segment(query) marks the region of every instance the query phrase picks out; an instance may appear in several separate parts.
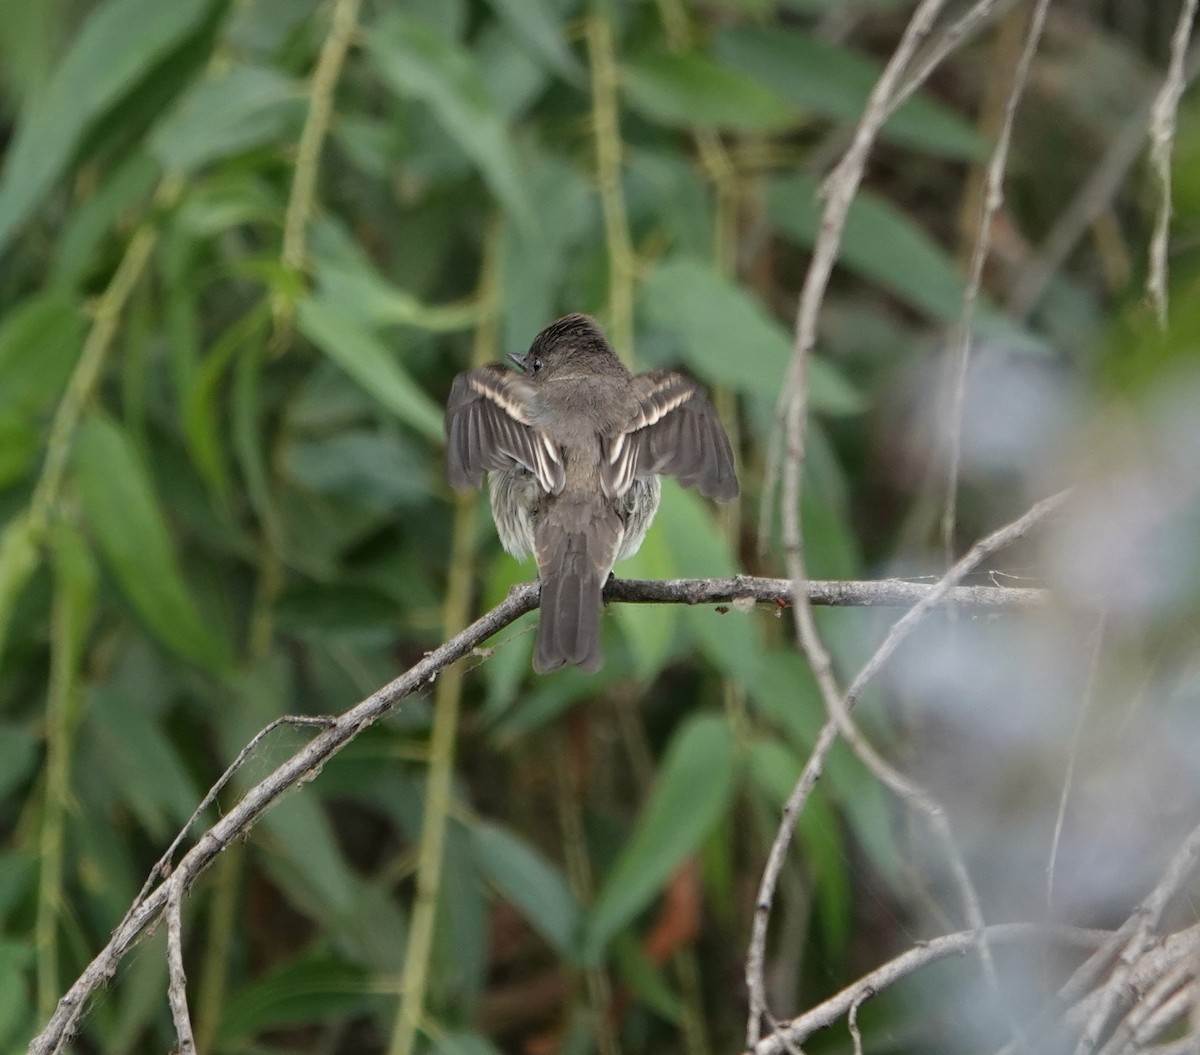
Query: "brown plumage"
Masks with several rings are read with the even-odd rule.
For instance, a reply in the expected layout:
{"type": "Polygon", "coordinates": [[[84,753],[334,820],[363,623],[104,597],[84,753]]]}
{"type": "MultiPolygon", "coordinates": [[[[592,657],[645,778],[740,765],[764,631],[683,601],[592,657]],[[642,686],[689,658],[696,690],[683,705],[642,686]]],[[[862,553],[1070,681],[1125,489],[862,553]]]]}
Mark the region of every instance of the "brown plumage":
{"type": "Polygon", "coordinates": [[[595,321],[577,313],[558,320],[538,334],[525,357],[511,356],[520,374],[495,364],[464,372],[455,379],[446,408],[447,474],[453,488],[478,486],[487,473],[494,519],[504,548],[518,558],[535,555],[541,582],[541,614],[533,667],[541,674],[570,662],[592,672],[602,663],[599,628],[602,590],[616,560],[636,553],[659,503],[661,475],[670,475],[710,498],[726,502],[739,492],[729,439],[701,387],[683,375],[667,370],[633,376],[612,350],[595,321]]]}

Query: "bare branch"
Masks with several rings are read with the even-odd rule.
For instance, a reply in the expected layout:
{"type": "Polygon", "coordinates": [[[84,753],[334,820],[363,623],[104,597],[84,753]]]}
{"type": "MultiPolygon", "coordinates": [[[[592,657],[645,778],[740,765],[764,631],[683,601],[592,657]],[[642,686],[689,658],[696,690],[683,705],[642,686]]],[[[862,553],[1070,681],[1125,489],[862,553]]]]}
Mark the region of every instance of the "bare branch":
{"type": "Polygon", "coordinates": [[[961,438],[971,346],[984,269],[990,251],[992,224],[1004,201],[1004,178],[1017,108],[1024,93],[1033,59],[1043,31],[1049,0],[1037,0],[1030,22],[1023,48],[1016,65],[1004,109],[1000,130],[986,170],[983,201],[970,261],[954,343],[953,380],[947,433],[949,445],[946,484],[941,530],[943,548],[948,564],[953,554],[953,543],[957,514],[957,495],[961,456],[961,438]]]}
{"type": "MultiPolygon", "coordinates": [[[[921,943],[863,977],[833,996],[781,1026],[776,1033],[763,1039],[754,1049],[754,1055],[781,1055],[787,1042],[798,1044],[820,1030],[827,1028],[874,996],[905,978],[938,961],[970,952],[978,944],[978,934],[972,930],[966,930],[921,943]]],[[[1110,932],[1032,923],[1009,923],[989,926],[986,930],[989,940],[1003,942],[1030,941],[1063,943],[1088,948],[1098,945],[1110,937],[1110,932]]]]}
{"type": "MultiPolygon", "coordinates": [[[[1051,281],[1092,224],[1112,203],[1141,152],[1148,133],[1154,103],[1149,98],[1110,144],[1099,162],[1055,224],[1032,263],[1024,269],[1009,299],[1008,311],[1016,319],[1023,320],[1033,311],[1051,281]]],[[[1185,86],[1191,84],[1200,73],[1200,46],[1191,50],[1185,64],[1185,86]]]]}
{"type": "Polygon", "coordinates": [[[1167,258],[1172,204],[1171,156],[1174,141],[1178,108],[1185,84],[1185,59],[1199,0],[1182,0],[1179,17],[1172,40],[1171,53],[1167,76],[1153,106],[1151,125],[1151,157],[1160,187],[1160,200],[1150,247],[1150,264],[1146,291],[1154,304],[1160,327],[1166,329],[1168,322],[1167,258]]]}
{"type": "MultiPolygon", "coordinates": [[[[830,716],[821,730],[803,771],[784,807],[778,829],[760,882],[746,968],[748,987],[762,982],[769,917],[775,891],[798,818],[824,768],[825,760],[840,731],[849,726],[848,716],[867,685],[903,640],[932,607],[939,603],[954,585],[1000,549],[1023,536],[1062,504],[1068,493],[1062,492],[1036,504],[1023,516],[979,542],[953,566],[922,600],[894,624],[882,643],[858,674],[844,696],[829,697],[827,687],[821,686],[830,716]]],[[[974,925],[980,918],[977,902],[958,853],[950,840],[951,860],[967,909],[968,917],[974,925]]],[[[940,838],[946,835],[945,820],[938,807],[930,815],[940,838]]],[[[760,1013],[766,1015],[765,1003],[759,1003],[760,1013]]],[[[833,681],[827,667],[826,683],[833,681]]],[[[984,951],[985,964],[991,963],[984,951]]],[[[758,1045],[757,1039],[747,1047],[758,1045]]],[[[928,807],[926,795],[922,801],[928,807]]]]}
{"type": "MultiPolygon", "coordinates": [[[[729,603],[739,607],[744,603],[791,605],[794,587],[792,580],[741,576],[726,579],[678,580],[610,580],[604,591],[604,599],[611,602],[708,604],[729,603]]],[[[900,579],[867,581],[810,581],[807,585],[810,604],[822,606],[853,607],[908,607],[924,600],[937,587],[932,583],[918,583],[900,579]]],[[[1045,589],[974,586],[953,587],[940,594],[936,604],[951,604],[981,611],[1030,608],[1047,604],[1052,595],[1045,589]]]]}
{"type": "MultiPolygon", "coordinates": [[[[1188,835],[1171,861],[1158,885],[1130,917],[1133,933],[1121,952],[1116,965],[1103,989],[1094,1011],[1089,1019],[1076,1049],[1076,1055],[1091,1055],[1102,1039],[1114,1012],[1127,996],[1130,978],[1141,958],[1151,945],[1152,936],[1157,929],[1168,906],[1200,864],[1200,826],[1188,835]]],[[[1125,927],[1117,936],[1123,936],[1125,927]]]]}
{"type": "Polygon", "coordinates": [[[1055,821],[1046,873],[1046,905],[1047,913],[1053,912],[1056,865],[1069,797],[1071,793],[1084,724],[1091,708],[1105,634],[1106,615],[1102,612],[1097,620],[1087,678],[1068,751],[1066,770],[1055,821]]]}
{"type": "Polygon", "coordinates": [[[195,1055],[196,1049],[187,1001],[186,978],[183,961],[182,942],[182,916],[181,903],[184,887],[181,881],[172,881],[168,884],[166,910],[167,922],[167,955],[169,976],[168,997],[179,1046],[179,1055],[195,1055]]]}

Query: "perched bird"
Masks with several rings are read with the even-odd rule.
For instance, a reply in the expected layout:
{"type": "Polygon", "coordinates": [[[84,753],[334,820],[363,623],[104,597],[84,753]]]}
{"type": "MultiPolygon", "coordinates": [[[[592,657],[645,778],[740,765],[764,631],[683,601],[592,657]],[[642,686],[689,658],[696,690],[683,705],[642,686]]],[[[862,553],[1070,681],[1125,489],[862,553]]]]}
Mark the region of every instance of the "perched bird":
{"type": "Polygon", "coordinates": [[[570,663],[592,672],[602,663],[599,623],[602,590],[616,561],[637,552],[660,502],[660,475],[669,475],[721,502],[738,496],[739,488],[729,438],[700,386],[672,370],[633,375],[620,361],[593,318],[573,313],[551,324],[538,334],[525,356],[509,355],[519,372],[494,364],[466,371],[454,380],[446,412],[448,479],[453,488],[476,486],[488,475],[492,513],[503,547],[518,559],[534,554],[541,583],[540,618],[533,668],[541,674],[570,663]]]}

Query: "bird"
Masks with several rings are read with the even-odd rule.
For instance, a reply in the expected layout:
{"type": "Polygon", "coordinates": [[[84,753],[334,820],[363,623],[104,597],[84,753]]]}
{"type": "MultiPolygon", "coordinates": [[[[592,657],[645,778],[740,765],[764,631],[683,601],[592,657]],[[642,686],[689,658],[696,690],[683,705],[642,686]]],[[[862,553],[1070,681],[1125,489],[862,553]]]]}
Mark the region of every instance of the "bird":
{"type": "Polygon", "coordinates": [[[637,552],[659,505],[662,475],[671,476],[710,499],[726,502],[739,496],[739,486],[729,437],[701,386],[680,372],[662,369],[635,375],[622,363],[593,317],[576,313],[556,320],[537,334],[525,355],[509,354],[514,370],[496,362],[459,373],[451,386],[445,420],[448,483],[456,490],[479,486],[486,474],[492,514],[502,547],[518,559],[535,556],[540,584],[540,618],[532,667],[540,675],[570,664],[594,673],[603,663],[599,622],[602,609],[602,592],[616,562],[637,552]]]}

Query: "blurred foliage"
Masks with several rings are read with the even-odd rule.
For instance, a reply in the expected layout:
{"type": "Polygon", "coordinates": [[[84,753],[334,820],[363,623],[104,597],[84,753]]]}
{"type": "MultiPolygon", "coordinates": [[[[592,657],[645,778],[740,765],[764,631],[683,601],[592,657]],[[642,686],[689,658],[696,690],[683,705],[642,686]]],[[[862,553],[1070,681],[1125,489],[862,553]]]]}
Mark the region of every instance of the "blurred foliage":
{"type": "MultiPolygon", "coordinates": [[[[632,282],[635,343],[618,350],[640,368],[676,362],[713,386],[740,453],[745,484],[740,512],[719,511],[671,486],[643,551],[618,571],[633,578],[780,572],[779,554],[753,552],[766,435],[791,346],[789,318],[820,216],[819,178],[859,111],[910,6],[901,0],[582,4],[576,0],[429,0],[365,4],[336,85],[312,77],[333,10],[310,0],[50,0],[0,6],[0,788],[0,1051],[17,1051],[114,927],[158,854],[241,745],[274,716],[338,712],[409,666],[457,620],[445,598],[452,550],[478,613],[534,572],[501,554],[482,502],[455,505],[441,478],[441,404],[453,376],[474,358],[518,351],[555,315],[585,309],[612,324],[622,282],[632,282]],[[594,19],[608,20],[617,73],[619,185],[598,181],[594,19]],[[280,256],[298,164],[317,182],[299,270],[280,256]],[[333,105],[320,153],[297,151],[314,106],[333,105]],[[623,272],[614,222],[634,251],[623,272]]],[[[467,665],[421,1044],[442,1053],[591,1051],[602,1020],[626,1052],[735,1050],[743,1028],[740,968],[758,875],[779,811],[823,716],[784,621],[732,612],[627,606],[607,614],[604,672],[531,678],[528,617],[467,665]],[[607,975],[611,1003],[596,1007],[595,972],[607,975]]],[[[425,806],[432,692],[364,735],[225,855],[185,904],[192,1009],[203,1053],[382,1052],[392,1043],[425,806]]],[[[985,34],[887,123],[866,190],[852,209],[813,374],[814,423],[804,513],[810,572],[832,578],[931,566],[929,489],[920,483],[938,345],[961,308],[962,206],[990,146],[980,108],[995,55],[985,34]]],[[[1059,4],[1021,118],[981,328],[997,358],[1087,386],[1114,308],[1135,300],[1151,197],[1135,178],[1025,321],[1004,315],[1005,292],[1162,65],[1173,5],[1059,4]]],[[[895,808],[848,755],[836,752],[799,833],[777,908],[793,946],[771,984],[778,1011],[832,989],[904,939],[908,906],[895,808]]],[[[78,1052],[164,1052],[172,1047],[160,934],[143,945],[84,1019],[78,1052]]],[[[1030,448],[1014,444],[1000,462],[968,459],[963,536],[1019,507],[1030,448]]],[[[1145,348],[1136,376],[1194,349],[1198,323],[1164,349],[1134,307],[1111,345],[1145,348]]],[[[822,614],[840,662],[860,659],[877,624],[860,613],[822,614]]],[[[870,1026],[922,1047],[913,1007],[889,1002],[870,1026]]],[[[237,777],[244,788],[299,741],[284,730],[237,777]]],[[[1180,183],[1181,229],[1200,218],[1195,163],[1180,183]]],[[[1200,123],[1185,113],[1180,157],[1200,153],[1200,123]]]]}

